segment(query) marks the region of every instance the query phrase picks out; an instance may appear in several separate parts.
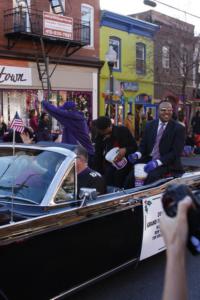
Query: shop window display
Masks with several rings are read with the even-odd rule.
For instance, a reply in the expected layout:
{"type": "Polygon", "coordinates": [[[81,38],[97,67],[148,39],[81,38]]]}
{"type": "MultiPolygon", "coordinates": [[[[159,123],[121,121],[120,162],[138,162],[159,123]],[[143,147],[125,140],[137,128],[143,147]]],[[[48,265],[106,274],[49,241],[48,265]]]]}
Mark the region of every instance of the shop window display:
{"type": "MultiPolygon", "coordinates": [[[[30,111],[34,109],[37,113],[38,117],[42,111],[41,101],[46,97],[44,91],[40,90],[4,90],[3,93],[2,110],[1,114],[3,114],[5,122],[8,124],[11,122],[17,110],[18,114],[23,120],[27,127],[29,124],[29,117],[30,111]]],[[[88,125],[90,125],[92,118],[92,92],[60,91],[52,91],[50,97],[50,101],[55,105],[61,105],[67,100],[72,100],[76,102],[78,110],[83,112],[88,122],[88,125]]],[[[61,129],[60,126],[56,120],[52,119],[52,130],[61,129]]]]}
{"type": "Polygon", "coordinates": [[[40,102],[38,98],[38,92],[40,91],[34,90],[5,90],[3,91],[2,104],[2,113],[4,117],[4,120],[9,124],[12,120],[16,112],[17,111],[19,115],[23,120],[24,123],[27,127],[29,124],[29,114],[31,110],[35,109],[39,115],[41,108],[40,102]]]}
{"type": "Polygon", "coordinates": [[[5,122],[8,124],[11,122],[16,112],[17,111],[22,119],[23,119],[23,121],[27,119],[26,112],[26,93],[22,91],[23,92],[13,91],[9,91],[7,92],[3,92],[3,114],[5,122]]]}

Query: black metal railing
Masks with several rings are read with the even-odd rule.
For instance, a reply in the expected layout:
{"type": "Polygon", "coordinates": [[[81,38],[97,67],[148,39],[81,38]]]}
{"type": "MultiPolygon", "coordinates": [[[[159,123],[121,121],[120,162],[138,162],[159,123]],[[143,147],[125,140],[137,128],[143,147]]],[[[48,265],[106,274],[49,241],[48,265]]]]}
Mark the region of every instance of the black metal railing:
{"type": "MultiPolygon", "coordinates": [[[[35,35],[44,36],[43,31],[43,11],[24,8],[18,7],[20,8],[15,8],[4,11],[4,33],[7,35],[15,33],[21,33],[29,35],[35,35]]],[[[90,25],[76,18],[73,18],[73,36],[72,41],[79,43],[86,45],[90,45],[90,25]]],[[[46,34],[45,36],[47,39],[48,37],[46,34]]],[[[49,37],[51,40],[52,38],[50,35],[49,37]]]]}

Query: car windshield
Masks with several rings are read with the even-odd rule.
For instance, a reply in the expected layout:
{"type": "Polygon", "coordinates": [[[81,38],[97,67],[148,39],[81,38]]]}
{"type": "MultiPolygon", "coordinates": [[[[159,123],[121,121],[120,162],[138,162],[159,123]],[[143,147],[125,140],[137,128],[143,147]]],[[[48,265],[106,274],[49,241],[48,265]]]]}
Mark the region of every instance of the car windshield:
{"type": "Polygon", "coordinates": [[[16,201],[20,202],[20,197],[24,203],[23,199],[30,199],[30,202],[40,204],[52,180],[61,164],[66,157],[61,154],[49,151],[44,150],[26,149],[20,149],[16,148],[14,156],[12,149],[5,148],[0,150],[0,198],[4,198],[1,196],[6,196],[5,199],[9,201],[11,195],[14,198],[19,199],[16,201]]]}

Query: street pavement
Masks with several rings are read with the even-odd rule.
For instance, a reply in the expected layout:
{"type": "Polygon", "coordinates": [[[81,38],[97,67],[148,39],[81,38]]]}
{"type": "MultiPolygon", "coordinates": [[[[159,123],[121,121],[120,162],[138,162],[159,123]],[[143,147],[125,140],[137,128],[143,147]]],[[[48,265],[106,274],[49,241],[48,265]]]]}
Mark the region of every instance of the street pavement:
{"type": "MultiPolygon", "coordinates": [[[[165,253],[161,253],[142,262],[135,269],[131,267],[97,283],[65,299],[67,300],[158,300],[162,298],[162,292],[164,279],[165,261],[165,253]]],[[[200,300],[200,256],[192,256],[189,252],[187,255],[187,272],[188,278],[189,300],[200,300]]]]}

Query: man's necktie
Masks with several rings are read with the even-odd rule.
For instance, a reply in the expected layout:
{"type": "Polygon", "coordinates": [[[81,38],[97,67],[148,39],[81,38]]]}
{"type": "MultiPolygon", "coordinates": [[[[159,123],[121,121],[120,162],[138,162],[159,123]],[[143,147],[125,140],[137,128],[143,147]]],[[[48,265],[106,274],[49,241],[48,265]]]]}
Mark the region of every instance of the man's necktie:
{"type": "Polygon", "coordinates": [[[165,123],[161,123],[161,124],[157,133],[156,139],[152,153],[152,159],[155,160],[160,158],[159,146],[161,138],[163,134],[165,127],[165,123]]]}

